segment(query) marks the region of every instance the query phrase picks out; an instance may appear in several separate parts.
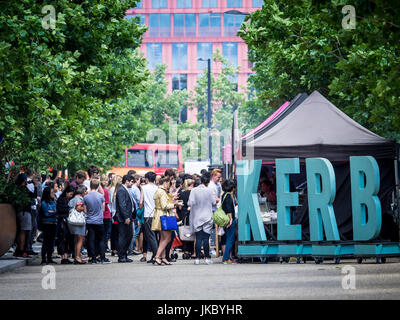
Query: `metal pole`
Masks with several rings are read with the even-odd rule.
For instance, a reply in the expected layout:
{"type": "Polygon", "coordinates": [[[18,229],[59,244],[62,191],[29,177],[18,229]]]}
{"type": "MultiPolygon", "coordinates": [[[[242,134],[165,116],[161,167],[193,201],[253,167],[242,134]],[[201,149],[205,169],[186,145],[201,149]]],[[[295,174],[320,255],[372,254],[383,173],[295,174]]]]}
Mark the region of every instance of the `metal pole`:
{"type": "Polygon", "coordinates": [[[395,212],[396,220],[397,224],[398,222],[399,232],[399,237],[400,235],[400,226],[399,217],[400,203],[399,184],[399,180],[398,176],[399,170],[398,171],[399,154],[399,150],[397,144],[396,146],[396,154],[394,162],[395,176],[395,185],[396,191],[395,189],[396,205],[395,212]]]}
{"type": "Polygon", "coordinates": [[[211,126],[212,116],[211,97],[211,59],[207,59],[208,63],[208,121],[207,126],[208,130],[208,136],[209,142],[208,140],[209,156],[209,160],[210,166],[212,163],[212,158],[211,139],[211,126]]]}

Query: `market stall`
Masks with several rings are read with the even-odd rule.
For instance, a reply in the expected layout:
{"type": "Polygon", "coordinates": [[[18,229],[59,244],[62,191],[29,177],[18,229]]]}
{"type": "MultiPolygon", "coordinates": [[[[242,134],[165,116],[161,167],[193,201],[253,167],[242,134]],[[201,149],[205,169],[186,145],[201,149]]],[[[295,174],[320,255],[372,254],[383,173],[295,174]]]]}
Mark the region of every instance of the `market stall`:
{"type": "MultiPolygon", "coordinates": [[[[307,189],[305,164],[307,158],[323,158],[329,160],[333,167],[336,180],[336,195],[333,207],[341,242],[354,246],[352,212],[351,191],[349,159],[353,156],[372,156],[376,161],[379,167],[380,185],[378,196],[382,207],[382,224],[379,235],[373,241],[398,244],[399,235],[397,206],[398,202],[395,173],[398,161],[398,145],[394,142],[381,137],[366,129],[346,115],[318,92],[314,91],[310,96],[303,94],[299,95],[270,123],[242,140],[242,160],[259,160],[260,171],[255,179],[256,189],[251,190],[256,194],[259,190],[258,181],[260,177],[261,166],[275,165],[276,159],[291,158],[299,158],[300,168],[299,173],[290,176],[290,189],[299,193],[301,201],[298,206],[291,209],[290,222],[294,225],[301,225],[301,241],[312,246],[310,239],[309,209],[307,195],[307,189]]],[[[244,245],[248,245],[254,238],[254,225],[251,226],[250,238],[248,230],[250,225],[248,222],[244,228],[246,232],[239,233],[239,241],[244,245]]],[[[269,210],[257,210],[261,217],[260,222],[273,219],[273,215],[267,214],[269,210]]],[[[357,256],[353,250],[348,249],[345,254],[338,254],[338,256],[357,256]]],[[[312,250],[298,254],[288,254],[285,256],[295,256],[312,255],[312,250]]],[[[247,178],[242,180],[238,171],[238,184],[245,183],[247,178]]],[[[261,232],[259,240],[268,241],[267,237],[261,232]]],[[[242,247],[241,253],[245,256],[248,250],[242,247]]],[[[397,255],[397,247],[392,253],[397,255]]],[[[239,216],[241,205],[239,201],[239,216]]],[[[242,169],[245,164],[241,163],[242,169]]]]}

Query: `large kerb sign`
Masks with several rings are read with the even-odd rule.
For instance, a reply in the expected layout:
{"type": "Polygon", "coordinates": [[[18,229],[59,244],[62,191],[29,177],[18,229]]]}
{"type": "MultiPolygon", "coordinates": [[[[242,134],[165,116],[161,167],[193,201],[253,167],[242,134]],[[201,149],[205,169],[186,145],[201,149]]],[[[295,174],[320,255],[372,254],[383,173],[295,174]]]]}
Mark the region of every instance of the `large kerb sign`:
{"type": "Polygon", "coordinates": [[[300,163],[299,158],[276,159],[277,230],[277,241],[267,241],[257,196],[257,188],[261,167],[261,160],[251,161],[238,161],[237,165],[239,228],[239,243],[238,255],[263,256],[273,255],[286,256],[363,256],[396,255],[400,253],[400,243],[385,243],[374,241],[379,235],[382,225],[382,213],[380,200],[377,195],[379,191],[380,183],[379,167],[375,159],[370,156],[355,156],[350,158],[351,199],[352,203],[353,241],[344,241],[340,238],[333,205],[336,194],[336,183],[334,170],[330,161],[323,158],[309,158],[305,161],[307,180],[307,196],[309,212],[309,240],[302,239],[302,226],[291,224],[291,208],[299,205],[299,192],[291,192],[289,180],[291,174],[300,174],[300,163]]]}

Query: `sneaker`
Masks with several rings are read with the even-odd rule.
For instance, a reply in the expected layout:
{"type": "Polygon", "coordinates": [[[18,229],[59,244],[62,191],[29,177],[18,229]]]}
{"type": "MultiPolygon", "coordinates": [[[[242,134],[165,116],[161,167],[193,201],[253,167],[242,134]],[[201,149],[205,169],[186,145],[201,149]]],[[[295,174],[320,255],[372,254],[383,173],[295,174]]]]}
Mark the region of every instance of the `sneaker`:
{"type": "Polygon", "coordinates": [[[199,265],[200,264],[200,260],[198,259],[196,259],[194,263],[195,265],[199,265]]]}
{"type": "Polygon", "coordinates": [[[25,252],[29,255],[35,256],[39,254],[39,253],[36,252],[32,250],[25,252]]]}
{"type": "Polygon", "coordinates": [[[33,257],[29,255],[25,252],[21,252],[19,253],[18,253],[14,256],[18,259],[30,259],[33,257]]]}
{"type": "Polygon", "coordinates": [[[210,259],[205,259],[205,264],[209,265],[213,264],[213,261],[210,259]]]}
{"type": "Polygon", "coordinates": [[[93,259],[89,259],[88,263],[91,264],[97,264],[97,259],[95,258],[91,258],[93,259]]]}
{"type": "Polygon", "coordinates": [[[216,257],[216,250],[214,249],[213,248],[210,252],[211,256],[216,257]]]}
{"type": "Polygon", "coordinates": [[[232,260],[229,259],[224,261],[223,260],[223,264],[232,264],[233,263],[232,260]]]}
{"type": "Polygon", "coordinates": [[[105,258],[103,259],[101,259],[101,264],[111,264],[112,263],[109,259],[105,258]]]}

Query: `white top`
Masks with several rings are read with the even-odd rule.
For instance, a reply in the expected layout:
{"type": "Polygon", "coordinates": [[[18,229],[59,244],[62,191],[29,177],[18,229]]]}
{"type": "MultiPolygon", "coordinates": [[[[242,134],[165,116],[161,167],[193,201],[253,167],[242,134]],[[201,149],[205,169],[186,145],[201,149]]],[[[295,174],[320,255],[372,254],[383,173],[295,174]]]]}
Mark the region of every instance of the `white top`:
{"type": "MultiPolygon", "coordinates": [[[[208,188],[211,189],[211,190],[213,194],[216,198],[220,199],[220,191],[217,184],[216,184],[212,181],[210,181],[208,185],[208,188]]],[[[218,203],[217,203],[212,206],[213,212],[215,212],[219,206],[220,202],[218,203]]]]}
{"type": "Polygon", "coordinates": [[[142,187],[143,192],[144,212],[144,217],[146,218],[153,217],[155,205],[154,196],[155,193],[158,188],[159,187],[154,184],[147,184],[142,187]]]}
{"type": "Polygon", "coordinates": [[[109,202],[110,200],[109,206],[110,212],[111,210],[112,217],[114,217],[116,212],[116,202],[114,197],[113,199],[113,195],[115,191],[115,187],[113,187],[109,189],[109,202]]]}
{"type": "Polygon", "coordinates": [[[91,191],[90,186],[90,179],[88,179],[84,181],[83,184],[83,185],[87,187],[87,190],[88,192],[91,191]]]}

